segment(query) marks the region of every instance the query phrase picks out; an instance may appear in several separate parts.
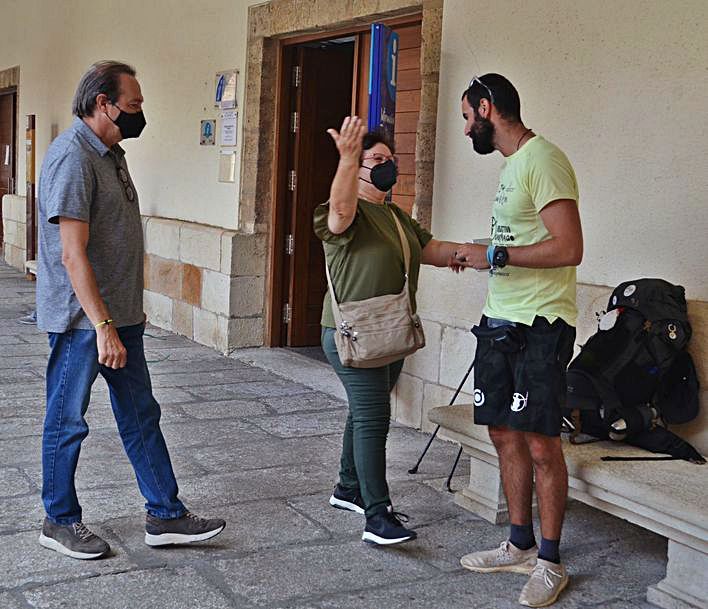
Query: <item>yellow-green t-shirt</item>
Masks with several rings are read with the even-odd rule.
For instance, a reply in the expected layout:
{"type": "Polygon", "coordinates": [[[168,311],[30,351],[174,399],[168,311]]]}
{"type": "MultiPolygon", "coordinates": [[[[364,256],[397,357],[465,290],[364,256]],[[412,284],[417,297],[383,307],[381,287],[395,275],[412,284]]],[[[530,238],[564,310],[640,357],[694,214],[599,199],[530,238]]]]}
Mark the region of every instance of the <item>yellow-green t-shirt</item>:
{"type": "MultiPolygon", "coordinates": [[[[347,230],[340,234],[332,234],[327,225],[329,203],[317,206],[314,213],[314,232],[324,242],[326,263],[328,264],[338,302],[358,301],[382,295],[400,293],[404,284],[404,261],[400,238],[391,212],[393,211],[401,224],[410,246],[409,291],[414,312],[416,308],[415,296],[423,249],[432,238],[431,234],[405,212],[392,203],[376,204],[359,198],[355,218],[347,230]]],[[[329,289],[324,297],[321,326],[336,328],[332,312],[329,289]]]]}
{"type": "MultiPolygon", "coordinates": [[[[493,206],[491,236],[492,244],[512,247],[536,244],[551,237],[540,216],[540,212],[547,204],[560,199],[569,199],[578,202],[579,196],[576,176],[568,159],[560,149],[540,136],[531,139],[518,151],[506,158],[493,206]]],[[[536,316],[544,316],[551,322],[560,317],[571,326],[575,326],[577,317],[576,298],[576,267],[538,269],[524,268],[508,265],[490,272],[489,285],[484,315],[531,325],[536,316]]]]}

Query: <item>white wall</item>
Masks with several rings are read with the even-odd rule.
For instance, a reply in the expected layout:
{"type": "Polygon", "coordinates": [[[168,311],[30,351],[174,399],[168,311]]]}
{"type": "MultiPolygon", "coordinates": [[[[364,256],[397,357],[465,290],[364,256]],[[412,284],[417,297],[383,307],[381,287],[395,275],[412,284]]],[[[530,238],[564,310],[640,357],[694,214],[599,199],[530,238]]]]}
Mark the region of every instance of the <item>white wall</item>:
{"type": "MultiPolygon", "coordinates": [[[[225,184],[217,182],[218,146],[199,147],[199,120],[218,117],[212,101],[215,72],[233,67],[240,70],[237,92],[238,105],[242,107],[246,64],[247,8],[256,0],[214,0],[194,2],[124,0],[114,5],[83,0],[35,0],[5,1],[0,6],[0,69],[20,65],[20,116],[37,113],[38,133],[38,167],[49,142],[52,122],[62,131],[71,123],[71,101],[78,80],[89,64],[101,59],[118,59],[136,66],[145,99],[144,109],[148,124],[140,140],[124,142],[130,167],[140,195],[142,213],[237,229],[240,155],[239,146],[236,183],[225,184]]],[[[24,182],[24,154],[20,154],[19,179],[24,182]]],[[[239,116],[239,144],[241,121],[239,116]]]]}
{"type": "Polygon", "coordinates": [[[637,276],[657,276],[686,286],[688,298],[708,300],[708,159],[708,3],[704,0],[643,0],[568,2],[564,0],[502,0],[481,5],[463,0],[445,0],[444,8],[433,217],[433,228],[437,237],[464,240],[488,235],[491,206],[502,158],[498,153],[483,158],[472,151],[471,141],[463,136],[460,97],[472,75],[495,71],[509,77],[520,92],[525,124],[560,146],[571,159],[579,180],[586,252],[578,277],[581,282],[609,285],[637,276]]]}
{"type": "Polygon", "coordinates": [[[63,39],[69,26],[69,12],[65,10],[64,3],[41,0],[3,0],[0,4],[0,70],[20,66],[18,141],[17,156],[17,194],[24,195],[26,170],[24,141],[25,143],[26,114],[37,114],[38,126],[36,133],[38,154],[36,161],[39,165],[50,140],[51,124],[58,122],[63,115],[70,112],[70,103],[66,112],[61,106],[63,102],[55,97],[61,59],[64,54],[65,43],[63,39]]]}

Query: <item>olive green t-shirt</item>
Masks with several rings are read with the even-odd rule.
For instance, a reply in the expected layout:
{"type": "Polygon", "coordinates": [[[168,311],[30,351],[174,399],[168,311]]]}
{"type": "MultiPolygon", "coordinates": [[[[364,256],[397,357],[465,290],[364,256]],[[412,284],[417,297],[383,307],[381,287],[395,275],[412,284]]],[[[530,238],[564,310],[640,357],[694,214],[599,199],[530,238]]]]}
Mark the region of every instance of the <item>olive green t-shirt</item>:
{"type": "MultiPolygon", "coordinates": [[[[336,296],[339,302],[357,301],[383,295],[399,293],[404,285],[404,261],[400,238],[391,211],[395,213],[408,239],[411,255],[409,274],[409,286],[412,308],[416,310],[415,296],[422,254],[422,250],[432,238],[431,234],[405,212],[392,203],[376,204],[359,198],[355,217],[349,228],[341,234],[333,234],[328,228],[327,221],[329,210],[329,202],[316,207],[314,214],[314,232],[324,242],[326,262],[329,268],[336,296]]],[[[324,298],[321,325],[327,327],[336,327],[332,313],[329,289],[324,298]]]]}

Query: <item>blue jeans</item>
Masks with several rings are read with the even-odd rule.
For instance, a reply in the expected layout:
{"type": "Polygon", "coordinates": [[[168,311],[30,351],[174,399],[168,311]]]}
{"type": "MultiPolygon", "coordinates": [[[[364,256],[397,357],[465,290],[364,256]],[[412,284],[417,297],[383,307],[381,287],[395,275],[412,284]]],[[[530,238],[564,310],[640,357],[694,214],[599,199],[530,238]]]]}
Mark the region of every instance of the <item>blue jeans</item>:
{"type": "Polygon", "coordinates": [[[385,366],[374,368],[343,367],[336,348],[334,328],[323,327],[321,337],[323,351],[342,383],[348,396],[349,411],[344,432],[340,465],[339,482],[342,487],[351,490],[358,489],[365,504],[365,513],[367,518],[391,503],[386,476],[386,445],[390,423],[390,393],[398,380],[403,364],[403,359],[385,366]]]}
{"type": "Polygon", "coordinates": [[[161,410],[153,395],[143,347],[144,324],[118,328],[118,333],[127,351],[127,366],[117,371],[99,364],[95,331],[78,329],[62,333],[49,333],[50,354],[47,370],[47,403],[42,446],[43,478],[42,498],[48,518],[56,524],[66,525],[81,521],[82,511],[76,493],[74,478],[82,442],[90,432],[84,417],[88,407],[92,385],[100,372],[108,384],[113,412],[124,447],[134,469],[140,490],[146,501],[145,506],[149,514],[163,519],[178,518],[187,511],[178,497],[178,488],[165,441],[159,426],[161,410]]]}

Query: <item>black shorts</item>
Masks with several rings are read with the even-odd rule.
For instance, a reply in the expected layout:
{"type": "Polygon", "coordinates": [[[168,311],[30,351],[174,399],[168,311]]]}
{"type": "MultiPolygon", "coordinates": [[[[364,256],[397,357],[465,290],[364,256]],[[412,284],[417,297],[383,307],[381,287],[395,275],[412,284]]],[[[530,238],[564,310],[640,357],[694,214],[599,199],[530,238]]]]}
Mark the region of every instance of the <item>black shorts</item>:
{"type": "Polygon", "coordinates": [[[561,427],[561,411],[566,399],[566,370],[572,356],[575,338],[575,329],[559,318],[551,324],[545,317],[536,317],[531,326],[517,323],[513,326],[489,327],[487,318],[483,316],[480,325],[472,329],[477,339],[474,371],[474,419],[476,424],[507,428],[520,431],[540,433],[549,436],[559,436],[561,427]]]}

